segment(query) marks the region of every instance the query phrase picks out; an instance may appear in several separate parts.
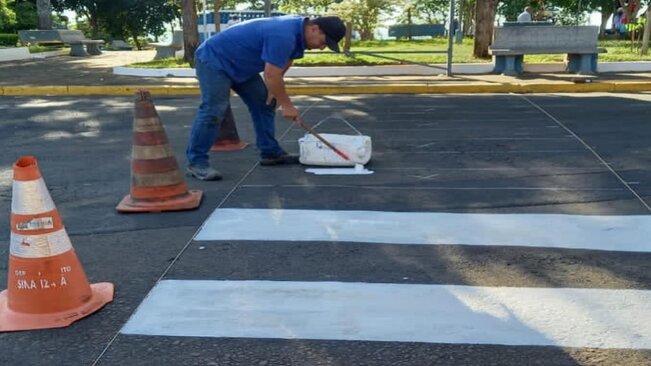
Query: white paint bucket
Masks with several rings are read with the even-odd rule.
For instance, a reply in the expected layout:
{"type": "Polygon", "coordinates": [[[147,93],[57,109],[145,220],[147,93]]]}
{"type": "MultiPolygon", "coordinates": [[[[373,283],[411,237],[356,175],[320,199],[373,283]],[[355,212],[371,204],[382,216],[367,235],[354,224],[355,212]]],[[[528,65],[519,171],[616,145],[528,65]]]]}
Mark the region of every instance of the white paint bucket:
{"type": "Polygon", "coordinates": [[[372,152],[372,147],[371,138],[362,134],[343,118],[333,117],[329,117],[315,125],[314,129],[324,121],[330,118],[340,119],[353,129],[358,134],[356,135],[329,134],[325,133],[319,135],[349,157],[350,160],[346,160],[312,134],[307,134],[298,140],[300,152],[299,162],[305,165],[330,166],[354,166],[358,164],[364,165],[370,161],[372,152]]]}

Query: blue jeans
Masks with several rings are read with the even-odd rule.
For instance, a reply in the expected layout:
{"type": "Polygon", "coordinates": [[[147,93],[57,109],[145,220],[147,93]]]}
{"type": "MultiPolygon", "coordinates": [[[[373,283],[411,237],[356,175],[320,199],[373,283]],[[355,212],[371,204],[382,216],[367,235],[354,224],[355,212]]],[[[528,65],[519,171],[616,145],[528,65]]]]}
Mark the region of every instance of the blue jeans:
{"type": "Polygon", "coordinates": [[[189,165],[204,166],[209,166],[209,150],[217,138],[218,128],[230,103],[230,90],[233,89],[242,99],[248,108],[253,122],[256,135],[256,144],[262,158],[270,158],[285,154],[275,138],[275,107],[266,104],[267,94],[267,88],[259,74],[242,83],[234,83],[224,71],[212,69],[198,60],[195,60],[195,68],[201,91],[201,103],[192,126],[186,153],[189,165]]]}

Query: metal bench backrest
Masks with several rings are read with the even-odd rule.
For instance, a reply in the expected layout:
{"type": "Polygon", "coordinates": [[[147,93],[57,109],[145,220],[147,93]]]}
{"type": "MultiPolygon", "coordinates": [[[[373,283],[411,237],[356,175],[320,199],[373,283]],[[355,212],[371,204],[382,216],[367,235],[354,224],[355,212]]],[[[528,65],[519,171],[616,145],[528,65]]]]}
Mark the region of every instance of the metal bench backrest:
{"type": "Polygon", "coordinates": [[[23,45],[29,45],[27,44],[35,45],[41,43],[61,43],[62,41],[59,34],[57,30],[22,30],[17,32],[20,40],[23,45]]]}
{"type": "Polygon", "coordinates": [[[494,38],[491,49],[548,49],[552,50],[581,49],[597,48],[597,42],[599,31],[599,26],[515,26],[511,25],[507,27],[495,27],[494,38]]]}
{"type": "Polygon", "coordinates": [[[78,42],[84,40],[88,40],[84,35],[82,31],[76,30],[58,30],[61,40],[65,43],[73,43],[78,42]]]}

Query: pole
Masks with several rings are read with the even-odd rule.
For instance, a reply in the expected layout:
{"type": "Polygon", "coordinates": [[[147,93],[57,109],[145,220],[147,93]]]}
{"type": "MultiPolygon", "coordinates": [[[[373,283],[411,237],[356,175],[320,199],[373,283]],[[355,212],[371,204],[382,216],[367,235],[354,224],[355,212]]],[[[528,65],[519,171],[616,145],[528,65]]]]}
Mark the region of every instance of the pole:
{"type": "Polygon", "coordinates": [[[271,0],[265,0],[265,17],[271,17],[271,0]]]}
{"type": "Polygon", "coordinates": [[[454,31],[453,28],[455,8],[455,0],[450,0],[449,19],[448,41],[447,64],[447,76],[452,76],[452,66],[453,44],[454,31]]]}

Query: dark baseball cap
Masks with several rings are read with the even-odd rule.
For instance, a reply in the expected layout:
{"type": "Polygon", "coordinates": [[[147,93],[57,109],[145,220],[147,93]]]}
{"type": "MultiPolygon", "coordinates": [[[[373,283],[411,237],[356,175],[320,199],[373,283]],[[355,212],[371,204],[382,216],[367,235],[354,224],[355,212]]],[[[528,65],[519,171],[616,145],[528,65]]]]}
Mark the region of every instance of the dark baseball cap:
{"type": "Polygon", "coordinates": [[[326,36],[326,43],[328,47],[332,50],[336,52],[340,52],[340,49],[338,43],[346,34],[346,28],[343,21],[339,17],[333,16],[328,16],[324,17],[320,17],[312,20],[313,23],[319,26],[326,36]]]}

